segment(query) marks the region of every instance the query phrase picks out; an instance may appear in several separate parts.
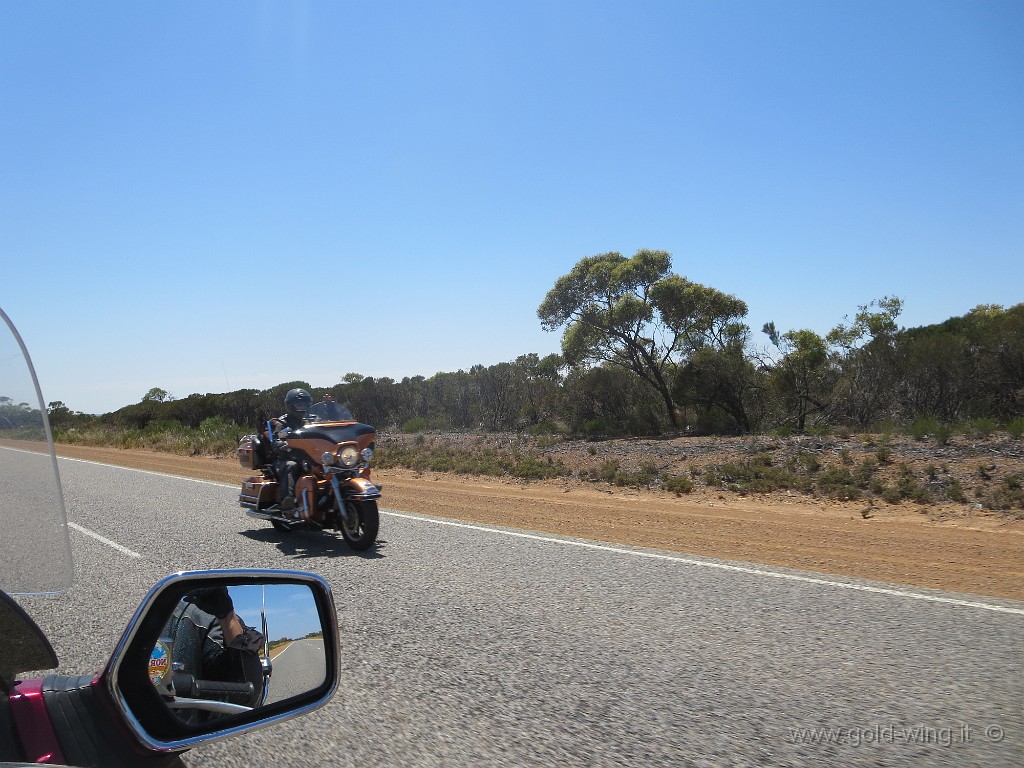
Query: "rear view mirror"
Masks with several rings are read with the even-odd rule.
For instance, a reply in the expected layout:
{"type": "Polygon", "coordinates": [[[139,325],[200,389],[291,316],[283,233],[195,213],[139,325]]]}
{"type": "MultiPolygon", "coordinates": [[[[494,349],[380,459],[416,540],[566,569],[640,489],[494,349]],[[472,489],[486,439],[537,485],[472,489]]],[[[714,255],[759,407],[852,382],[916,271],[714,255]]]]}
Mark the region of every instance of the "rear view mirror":
{"type": "Polygon", "coordinates": [[[329,585],[316,574],[286,571],[229,570],[182,573],[165,578],[147,596],[125,632],[102,676],[106,687],[139,740],[150,749],[162,751],[184,749],[308,712],[326,703],[336,689],[338,676],[338,640],[336,615],[329,585]]]}

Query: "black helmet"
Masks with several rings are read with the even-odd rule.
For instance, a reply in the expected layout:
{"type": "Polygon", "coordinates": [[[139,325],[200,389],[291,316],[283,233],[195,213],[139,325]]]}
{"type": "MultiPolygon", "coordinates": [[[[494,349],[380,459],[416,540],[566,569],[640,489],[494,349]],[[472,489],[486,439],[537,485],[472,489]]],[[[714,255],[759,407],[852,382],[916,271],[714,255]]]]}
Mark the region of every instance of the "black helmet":
{"type": "Polygon", "coordinates": [[[286,395],[284,400],[288,413],[302,418],[312,403],[312,397],[305,389],[297,388],[289,391],[286,395]]]}

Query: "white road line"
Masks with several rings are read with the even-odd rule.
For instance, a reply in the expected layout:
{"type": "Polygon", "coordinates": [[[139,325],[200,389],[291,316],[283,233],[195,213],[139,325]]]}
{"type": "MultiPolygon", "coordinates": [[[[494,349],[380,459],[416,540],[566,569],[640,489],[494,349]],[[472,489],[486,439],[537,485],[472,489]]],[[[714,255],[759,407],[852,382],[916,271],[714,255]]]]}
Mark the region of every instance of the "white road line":
{"type": "Polygon", "coordinates": [[[141,555],[82,526],[72,522],[68,522],[68,526],[109,546],[133,558],[141,558],[141,555]]]}
{"type": "Polygon", "coordinates": [[[56,459],[60,460],[106,467],[111,467],[123,470],[162,477],[167,477],[189,481],[204,484],[214,485],[224,487],[235,487],[223,483],[167,473],[141,469],[113,464],[58,455],[56,459]]]}
{"type": "Polygon", "coordinates": [[[814,577],[775,571],[766,569],[700,560],[670,554],[626,549],[603,544],[556,538],[486,527],[475,524],[436,519],[389,511],[380,514],[427,523],[476,530],[525,539],[646,558],[670,561],[692,566],[710,568],[764,577],[775,578],[818,585],[961,606],[1024,616],[1024,609],[1010,607],[981,602],[964,600],[902,590],[848,582],[835,581],[814,577]]]}
{"type": "MultiPolygon", "coordinates": [[[[670,561],[691,566],[709,568],[763,577],[780,579],[829,587],[958,606],[1024,616],[1024,609],[896,589],[775,571],[769,569],[700,560],[669,554],[628,549],[607,545],[505,530],[474,524],[425,517],[392,511],[381,510],[381,515],[399,518],[431,524],[462,528],[512,537],[631,556],[670,561]]],[[[228,484],[124,467],[85,460],[58,456],[65,460],[111,467],[186,480],[228,488],[237,487],[228,484]]]]}

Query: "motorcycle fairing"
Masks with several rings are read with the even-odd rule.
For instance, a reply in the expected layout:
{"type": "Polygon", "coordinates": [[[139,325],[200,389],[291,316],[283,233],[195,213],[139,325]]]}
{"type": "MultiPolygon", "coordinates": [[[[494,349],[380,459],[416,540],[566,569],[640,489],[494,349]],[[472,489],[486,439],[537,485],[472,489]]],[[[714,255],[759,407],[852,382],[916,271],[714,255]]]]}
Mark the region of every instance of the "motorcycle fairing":
{"type": "Polygon", "coordinates": [[[370,425],[352,422],[341,424],[330,424],[326,425],[321,423],[304,426],[293,432],[289,442],[293,439],[316,440],[324,440],[334,444],[349,442],[356,442],[361,449],[368,447],[375,437],[375,428],[370,425]]]}
{"type": "Polygon", "coordinates": [[[9,701],[10,714],[17,727],[20,744],[26,760],[36,763],[47,763],[62,764],[66,762],[52,721],[47,712],[42,679],[33,679],[19,682],[12,691],[9,701]]]}

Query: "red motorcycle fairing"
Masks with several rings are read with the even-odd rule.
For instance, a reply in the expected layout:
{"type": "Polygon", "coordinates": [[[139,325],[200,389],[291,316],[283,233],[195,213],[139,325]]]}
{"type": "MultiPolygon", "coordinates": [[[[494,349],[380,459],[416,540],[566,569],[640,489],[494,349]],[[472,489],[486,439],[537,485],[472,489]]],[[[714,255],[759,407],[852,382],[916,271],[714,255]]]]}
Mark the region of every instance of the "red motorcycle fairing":
{"type": "Polygon", "coordinates": [[[93,675],[73,676],[51,675],[44,678],[20,682],[18,686],[20,696],[11,698],[12,712],[18,727],[27,761],[112,768],[130,768],[136,766],[151,768],[167,768],[184,765],[177,753],[156,753],[144,750],[123,728],[119,728],[112,704],[99,677],[93,675]],[[59,736],[53,727],[59,725],[59,736]]]}
{"type": "Polygon", "coordinates": [[[20,680],[10,694],[8,702],[10,715],[17,729],[25,762],[63,764],[67,762],[60,748],[58,739],[47,712],[43,694],[43,679],[20,680]]]}

